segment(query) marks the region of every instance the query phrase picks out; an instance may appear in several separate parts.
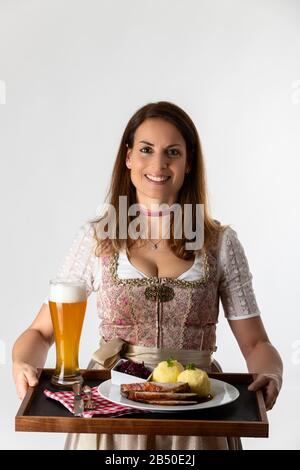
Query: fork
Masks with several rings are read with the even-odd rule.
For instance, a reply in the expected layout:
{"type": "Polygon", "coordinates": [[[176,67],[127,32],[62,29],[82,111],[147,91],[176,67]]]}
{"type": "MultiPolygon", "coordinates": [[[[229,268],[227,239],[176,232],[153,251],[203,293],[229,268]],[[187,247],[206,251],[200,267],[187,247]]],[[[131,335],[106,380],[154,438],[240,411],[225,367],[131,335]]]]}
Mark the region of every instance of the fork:
{"type": "Polygon", "coordinates": [[[85,404],[86,409],[91,410],[95,409],[95,406],[93,402],[92,401],[92,391],[90,386],[86,385],[83,388],[83,392],[87,397],[87,401],[86,406],[85,404]]]}

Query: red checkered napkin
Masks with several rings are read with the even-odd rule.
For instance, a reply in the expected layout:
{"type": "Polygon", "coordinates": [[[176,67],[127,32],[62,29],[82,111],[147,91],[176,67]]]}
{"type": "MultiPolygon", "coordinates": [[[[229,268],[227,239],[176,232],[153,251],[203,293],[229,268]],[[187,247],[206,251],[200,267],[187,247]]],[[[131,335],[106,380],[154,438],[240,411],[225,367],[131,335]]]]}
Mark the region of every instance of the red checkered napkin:
{"type": "MultiPolygon", "coordinates": [[[[148,411],[131,407],[116,404],[106,399],[101,397],[98,392],[98,386],[92,387],[92,400],[96,408],[92,410],[87,410],[83,412],[82,416],[85,418],[90,418],[96,415],[103,415],[118,416],[131,413],[146,413],[150,411],[148,411]]],[[[62,404],[73,414],[74,412],[73,402],[74,400],[74,395],[73,391],[65,391],[53,392],[45,388],[44,394],[48,397],[60,402],[62,404]]]]}

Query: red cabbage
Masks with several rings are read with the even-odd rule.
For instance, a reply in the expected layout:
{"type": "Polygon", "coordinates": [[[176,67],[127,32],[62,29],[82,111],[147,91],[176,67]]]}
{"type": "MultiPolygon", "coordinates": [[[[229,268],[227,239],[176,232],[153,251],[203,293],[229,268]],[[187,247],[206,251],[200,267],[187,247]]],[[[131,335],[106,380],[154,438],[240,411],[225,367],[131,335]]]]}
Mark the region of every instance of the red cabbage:
{"type": "Polygon", "coordinates": [[[124,373],[135,376],[141,378],[147,379],[150,375],[152,371],[147,368],[144,364],[144,360],[142,363],[137,363],[133,361],[129,360],[125,360],[127,361],[124,361],[120,364],[118,366],[115,370],[124,373]]]}

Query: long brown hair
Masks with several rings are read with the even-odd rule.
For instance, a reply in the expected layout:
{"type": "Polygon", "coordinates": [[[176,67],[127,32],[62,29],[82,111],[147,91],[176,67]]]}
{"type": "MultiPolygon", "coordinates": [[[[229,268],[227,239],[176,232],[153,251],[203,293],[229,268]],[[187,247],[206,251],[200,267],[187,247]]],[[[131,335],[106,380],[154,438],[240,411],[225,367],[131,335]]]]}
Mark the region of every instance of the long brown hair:
{"type": "MultiPolygon", "coordinates": [[[[127,228],[134,217],[128,215],[128,207],[137,203],[135,188],[131,182],[130,171],[126,166],[127,147],[132,149],[136,130],[147,118],[161,118],[174,125],[185,140],[188,162],[191,170],[185,176],[184,182],[179,192],[177,201],[180,205],[183,213],[184,204],[192,204],[192,215],[193,231],[196,226],[196,204],[203,204],[204,208],[203,214],[204,222],[204,243],[202,249],[208,248],[215,234],[224,228],[219,222],[214,220],[209,214],[205,168],[199,135],[193,122],[186,112],[173,103],[164,101],[147,104],[136,111],[129,121],[123,134],[112,173],[111,183],[104,201],[110,204],[116,209],[116,238],[107,238],[101,239],[97,234],[97,223],[104,218],[105,214],[91,221],[94,225],[97,244],[95,252],[97,256],[108,252],[113,253],[123,248],[127,251],[134,242],[129,236],[125,239],[119,239],[119,196],[127,196],[127,228]]],[[[185,237],[178,239],[174,238],[174,229],[173,222],[171,219],[170,239],[170,247],[174,254],[183,259],[191,259],[198,250],[185,250],[186,241],[185,237]]]]}

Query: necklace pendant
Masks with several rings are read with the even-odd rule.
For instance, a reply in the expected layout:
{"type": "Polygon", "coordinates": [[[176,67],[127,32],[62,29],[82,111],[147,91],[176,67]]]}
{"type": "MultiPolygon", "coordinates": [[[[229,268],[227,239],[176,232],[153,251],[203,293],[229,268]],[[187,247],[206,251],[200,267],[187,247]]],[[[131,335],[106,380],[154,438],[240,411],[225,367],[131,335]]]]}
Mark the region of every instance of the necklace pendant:
{"type": "Polygon", "coordinates": [[[157,243],[156,241],[156,243],[151,240],[148,240],[151,245],[151,249],[156,250],[158,249],[158,246],[161,241],[160,239],[157,243]]]}

